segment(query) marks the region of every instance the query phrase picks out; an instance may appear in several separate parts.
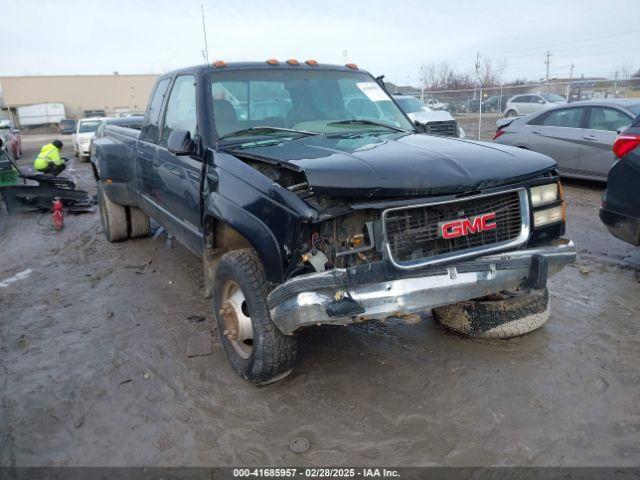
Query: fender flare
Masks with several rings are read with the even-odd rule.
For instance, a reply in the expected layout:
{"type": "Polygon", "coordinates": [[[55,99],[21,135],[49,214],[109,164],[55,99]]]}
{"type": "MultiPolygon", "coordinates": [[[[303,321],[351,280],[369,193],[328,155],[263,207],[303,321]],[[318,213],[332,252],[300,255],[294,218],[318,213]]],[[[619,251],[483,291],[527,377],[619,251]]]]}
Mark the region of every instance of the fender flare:
{"type": "Polygon", "coordinates": [[[218,194],[212,193],[207,202],[203,224],[206,225],[209,217],[215,219],[216,223],[220,223],[232,228],[245,238],[257,253],[262,263],[267,281],[280,284],[284,282],[284,272],[282,251],[271,230],[258,218],[243,208],[218,194]]]}

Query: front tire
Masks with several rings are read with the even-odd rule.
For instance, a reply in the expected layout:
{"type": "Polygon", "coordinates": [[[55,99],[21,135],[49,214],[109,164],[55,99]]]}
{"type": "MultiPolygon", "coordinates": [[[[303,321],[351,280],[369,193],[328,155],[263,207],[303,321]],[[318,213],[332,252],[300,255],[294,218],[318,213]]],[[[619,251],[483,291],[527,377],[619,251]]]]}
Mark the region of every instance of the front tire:
{"type": "Polygon", "coordinates": [[[128,236],[127,217],[126,207],[117,204],[113,202],[107,197],[101,184],[98,184],[98,199],[99,203],[102,227],[106,237],[109,242],[116,242],[126,240],[128,236]]]}
{"type": "Polygon", "coordinates": [[[254,251],[247,249],[230,251],[223,256],[217,266],[213,286],[213,307],[221,340],[231,366],[241,377],[252,383],[262,385],[282,379],[292,371],[297,355],[297,337],[283,335],[271,320],[267,302],[268,288],[261,262],[254,251]]]}
{"type": "Polygon", "coordinates": [[[508,110],[505,116],[506,117],[508,118],[515,117],[517,116],[517,112],[514,110],[508,110]]]}

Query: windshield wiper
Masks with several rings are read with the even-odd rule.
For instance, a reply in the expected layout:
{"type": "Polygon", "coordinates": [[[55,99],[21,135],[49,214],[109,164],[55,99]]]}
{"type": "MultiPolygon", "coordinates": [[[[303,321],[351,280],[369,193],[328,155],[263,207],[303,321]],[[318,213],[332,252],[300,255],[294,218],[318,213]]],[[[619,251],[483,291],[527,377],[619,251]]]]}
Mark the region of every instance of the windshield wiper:
{"type": "Polygon", "coordinates": [[[228,133],[220,137],[219,136],[219,140],[232,137],[248,135],[256,133],[261,133],[265,134],[274,133],[278,133],[282,132],[287,133],[293,133],[304,136],[320,135],[316,132],[314,132],[299,130],[276,127],[268,126],[256,126],[228,133]]]}
{"type": "Polygon", "coordinates": [[[330,122],[326,125],[340,125],[345,124],[343,125],[353,124],[370,125],[374,125],[384,127],[395,131],[402,132],[407,132],[408,130],[392,125],[384,123],[366,119],[346,119],[342,120],[330,122]]]}

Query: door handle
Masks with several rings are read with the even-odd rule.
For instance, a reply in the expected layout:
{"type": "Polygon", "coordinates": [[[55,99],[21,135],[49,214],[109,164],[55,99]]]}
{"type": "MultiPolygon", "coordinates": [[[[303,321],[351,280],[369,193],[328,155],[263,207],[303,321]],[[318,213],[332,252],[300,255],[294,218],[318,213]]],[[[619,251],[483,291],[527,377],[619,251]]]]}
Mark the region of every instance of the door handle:
{"type": "Polygon", "coordinates": [[[593,135],[587,135],[582,137],[584,138],[582,139],[593,141],[597,140],[597,137],[593,135]]]}
{"type": "Polygon", "coordinates": [[[543,132],[539,130],[533,130],[532,133],[536,135],[543,135],[543,132]]]}

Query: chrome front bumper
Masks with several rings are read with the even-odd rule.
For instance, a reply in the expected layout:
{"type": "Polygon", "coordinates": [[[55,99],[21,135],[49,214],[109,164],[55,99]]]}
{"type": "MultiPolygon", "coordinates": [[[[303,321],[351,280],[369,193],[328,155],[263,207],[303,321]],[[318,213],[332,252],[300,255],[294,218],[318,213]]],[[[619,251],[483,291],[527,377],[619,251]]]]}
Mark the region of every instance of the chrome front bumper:
{"type": "Polygon", "coordinates": [[[290,334],[301,327],[317,324],[335,324],[342,325],[370,319],[380,320],[429,310],[433,308],[479,297],[505,290],[512,290],[545,284],[547,276],[554,274],[576,259],[576,252],[573,242],[564,240],[550,246],[482,256],[471,260],[414,270],[386,273],[383,268],[376,272],[368,272],[361,267],[350,269],[337,269],[295,277],[274,289],[268,296],[271,319],[284,334],[290,334]],[[358,311],[336,316],[334,311],[337,299],[350,297],[358,311]]]}

